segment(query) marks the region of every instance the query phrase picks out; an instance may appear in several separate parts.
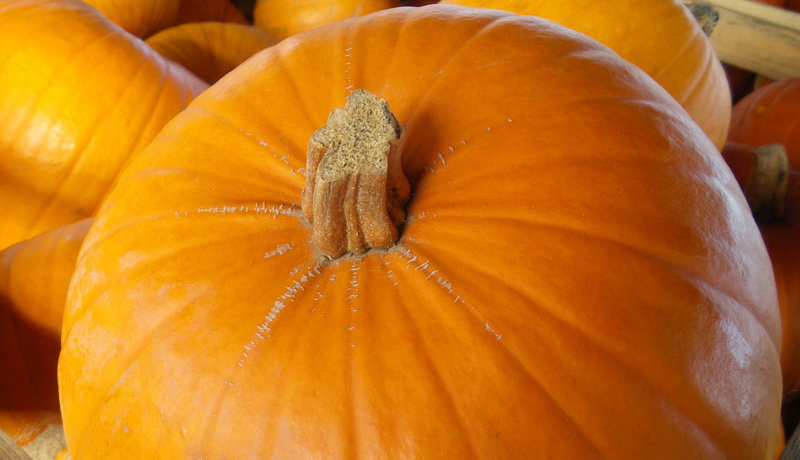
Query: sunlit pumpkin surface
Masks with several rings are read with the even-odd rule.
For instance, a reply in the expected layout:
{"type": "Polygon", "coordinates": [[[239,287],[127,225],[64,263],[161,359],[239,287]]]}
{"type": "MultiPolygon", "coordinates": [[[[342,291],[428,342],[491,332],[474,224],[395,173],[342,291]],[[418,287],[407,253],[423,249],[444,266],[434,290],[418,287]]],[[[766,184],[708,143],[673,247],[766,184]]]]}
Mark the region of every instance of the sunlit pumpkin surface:
{"type": "Polygon", "coordinates": [[[216,21],[246,24],[247,22],[244,16],[234,5],[230,0],[82,0],[98,10],[107,18],[127,31],[140,38],[147,38],[159,31],[180,24],[207,21],[216,21]]]}
{"type": "Polygon", "coordinates": [[[638,66],[662,85],[689,113],[720,149],[724,145],[731,115],[731,98],[723,69],[710,42],[682,2],[675,0],[610,0],[604,1],[584,0],[442,0],[442,2],[476,7],[501,9],[521,14],[539,16],[586,34],[611,47],[625,59],[638,66]]]}
{"type": "Polygon", "coordinates": [[[103,18],[96,10],[77,0],[18,0],[4,2],[0,11],[0,142],[0,249],[38,234],[92,215],[114,179],[129,157],[149,142],[170,118],[182,109],[195,94],[206,88],[205,84],[182,68],[170,64],[143,43],[103,18]]]}
{"type": "Polygon", "coordinates": [[[397,6],[399,4],[398,0],[257,0],[254,9],[254,24],[275,37],[282,38],[341,20],[357,17],[384,9],[397,6]]]}
{"type": "Polygon", "coordinates": [[[60,397],[70,452],[77,459],[140,458],[464,458],[768,459],[777,445],[780,401],[779,315],[769,259],[741,191],[713,145],[670,96],[643,73],[592,40],[540,19],[450,6],[393,9],[288,38],[240,66],[200,96],[128,167],[104,204],[82,250],[69,294],[59,366],[60,397]],[[308,139],[351,92],[362,87],[385,99],[404,128],[402,161],[413,190],[398,243],[385,250],[329,261],[318,258],[299,210],[308,139]]]}
{"type": "Polygon", "coordinates": [[[181,65],[209,83],[213,83],[255,53],[278,42],[278,39],[255,27],[236,23],[227,23],[211,21],[183,24],[163,30],[146,40],[147,44],[163,56],[181,65]]]}

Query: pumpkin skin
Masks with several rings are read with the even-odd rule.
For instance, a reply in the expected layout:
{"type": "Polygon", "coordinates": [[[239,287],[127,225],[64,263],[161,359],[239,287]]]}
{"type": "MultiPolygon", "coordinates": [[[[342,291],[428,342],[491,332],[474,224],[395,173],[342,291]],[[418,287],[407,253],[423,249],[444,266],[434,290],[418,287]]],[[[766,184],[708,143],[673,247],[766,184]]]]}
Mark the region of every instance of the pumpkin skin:
{"type": "Polygon", "coordinates": [[[636,68],[591,39],[544,20],[497,11],[435,6],[391,9],[291,37],[251,58],[197,98],[127,168],[106,200],[83,246],[68,297],[58,374],[68,447],[75,459],[122,458],[133,452],[144,458],[589,458],[771,458],[778,440],[780,399],[779,314],[768,256],[740,190],[712,143],[664,90],[636,68]],[[318,260],[299,209],[307,140],[353,89],[364,88],[387,100],[404,129],[402,167],[414,188],[399,242],[389,249],[327,262],[318,260]]]}
{"type": "Polygon", "coordinates": [[[729,137],[729,141],[744,143],[750,145],[761,145],[773,143],[780,143],[785,147],[789,161],[796,168],[800,168],[800,78],[794,78],[774,82],[761,87],[746,96],[733,107],[729,137]]]}
{"type": "Polygon", "coordinates": [[[367,14],[387,8],[398,6],[398,0],[257,0],[253,14],[254,24],[268,33],[281,39],[314,28],[337,21],[367,14]]]}
{"type": "Polygon", "coordinates": [[[79,250],[91,223],[91,218],[37,236],[11,246],[0,252],[0,331],[3,338],[0,350],[0,366],[10,378],[0,379],[0,430],[4,431],[34,458],[54,458],[52,451],[56,446],[65,447],[58,402],[56,371],[60,342],[61,325],[68,288],[75,266],[79,250]]]}
{"type": "Polygon", "coordinates": [[[781,348],[781,367],[783,375],[783,392],[787,396],[800,391],[800,243],[800,222],[790,226],[782,222],[761,224],[761,231],[772,261],[777,288],[783,329],[783,340],[781,348]]]}
{"type": "MultiPolygon", "coordinates": [[[[782,215],[775,216],[768,212],[766,218],[760,213],[756,203],[750,203],[754,213],[759,217],[758,224],[770,256],[777,287],[782,329],[781,366],[783,377],[783,394],[788,398],[790,394],[800,391],[800,243],[800,176],[800,172],[790,164],[788,170],[783,173],[786,180],[785,189],[772,191],[782,195],[780,199],[784,202],[782,215]]],[[[759,152],[748,145],[734,142],[728,142],[722,152],[723,157],[729,165],[742,189],[747,190],[754,180],[754,170],[763,152],[759,152]]]]}
{"type": "Polygon", "coordinates": [[[184,23],[212,21],[230,22],[246,24],[247,20],[241,12],[228,0],[83,0],[97,9],[110,20],[134,35],[141,38],[146,38],[163,29],[184,23]]]}
{"type": "Polygon", "coordinates": [[[682,3],[677,0],[617,0],[601,2],[590,1],[497,0],[444,0],[440,3],[456,4],[476,7],[501,9],[516,13],[543,17],[588,35],[612,48],[624,58],[644,70],[668,91],[689,113],[720,149],[724,145],[730,120],[731,98],[725,74],[708,38],[682,3]]]}
{"type": "Polygon", "coordinates": [[[79,1],[61,0],[7,1],[0,13],[0,120],[0,213],[0,248],[91,215],[113,180],[128,158],[150,140],[172,116],[184,108],[193,96],[206,88],[206,84],[185,70],[168,62],[144,44],[106,20],[95,10],[79,1]]]}
{"type": "Polygon", "coordinates": [[[232,23],[210,22],[189,23],[162,30],[146,40],[146,43],[165,57],[183,66],[208,83],[213,83],[255,53],[278,42],[275,38],[255,27],[232,23]]]}
{"type": "Polygon", "coordinates": [[[46,330],[56,336],[60,336],[63,313],[69,283],[73,273],[79,250],[93,219],[84,220],[50,231],[11,246],[0,252],[0,296],[12,305],[15,310],[33,324],[46,330]]]}

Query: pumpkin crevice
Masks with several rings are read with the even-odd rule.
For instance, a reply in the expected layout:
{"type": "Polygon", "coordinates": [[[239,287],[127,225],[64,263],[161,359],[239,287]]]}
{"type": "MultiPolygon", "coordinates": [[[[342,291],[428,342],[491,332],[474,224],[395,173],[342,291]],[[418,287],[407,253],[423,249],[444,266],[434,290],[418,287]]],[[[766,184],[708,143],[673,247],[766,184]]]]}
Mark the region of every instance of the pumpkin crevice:
{"type": "Polygon", "coordinates": [[[328,258],[338,258],[346,253],[359,254],[374,248],[386,248],[398,239],[398,227],[406,217],[403,208],[410,194],[410,186],[401,169],[399,141],[403,130],[385,101],[364,90],[357,90],[350,94],[343,109],[338,108],[331,111],[327,124],[314,132],[310,139],[307,154],[306,181],[301,204],[304,217],[312,225],[312,241],[315,249],[328,258]]]}

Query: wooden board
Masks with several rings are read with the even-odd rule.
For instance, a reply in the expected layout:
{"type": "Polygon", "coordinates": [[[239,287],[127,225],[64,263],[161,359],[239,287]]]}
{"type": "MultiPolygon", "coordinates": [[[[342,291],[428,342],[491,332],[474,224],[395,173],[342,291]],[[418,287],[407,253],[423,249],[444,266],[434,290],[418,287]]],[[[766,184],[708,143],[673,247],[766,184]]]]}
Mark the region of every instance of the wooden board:
{"type": "Polygon", "coordinates": [[[748,0],[681,0],[693,12],[710,38],[715,50],[722,61],[750,70],[776,80],[796,77],[800,77],[800,14],[748,0]]]}

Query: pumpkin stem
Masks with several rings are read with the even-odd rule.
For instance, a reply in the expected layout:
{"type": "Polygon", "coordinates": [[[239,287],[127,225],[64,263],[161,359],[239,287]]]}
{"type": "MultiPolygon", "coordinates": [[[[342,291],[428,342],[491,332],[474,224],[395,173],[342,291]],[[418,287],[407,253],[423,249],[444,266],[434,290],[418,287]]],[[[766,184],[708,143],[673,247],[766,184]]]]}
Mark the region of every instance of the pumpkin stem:
{"type": "Polygon", "coordinates": [[[719,21],[719,13],[714,6],[703,3],[696,3],[690,2],[685,4],[685,5],[693,15],[707,37],[711,35],[719,21]]]}
{"type": "Polygon", "coordinates": [[[783,216],[789,176],[789,166],[785,148],[780,144],[769,144],[752,149],[755,160],[755,164],[749,184],[744,191],[747,200],[754,214],[759,221],[768,221],[783,216]]]}
{"type": "Polygon", "coordinates": [[[390,110],[387,103],[365,90],[356,90],[348,97],[344,109],[332,109],[327,124],[312,134],[308,145],[306,179],[301,204],[304,217],[312,225],[312,243],[319,252],[330,258],[338,258],[346,253],[361,254],[372,248],[386,248],[398,239],[398,227],[405,219],[404,206],[410,194],[410,185],[401,168],[399,141],[403,130],[390,110]]]}

